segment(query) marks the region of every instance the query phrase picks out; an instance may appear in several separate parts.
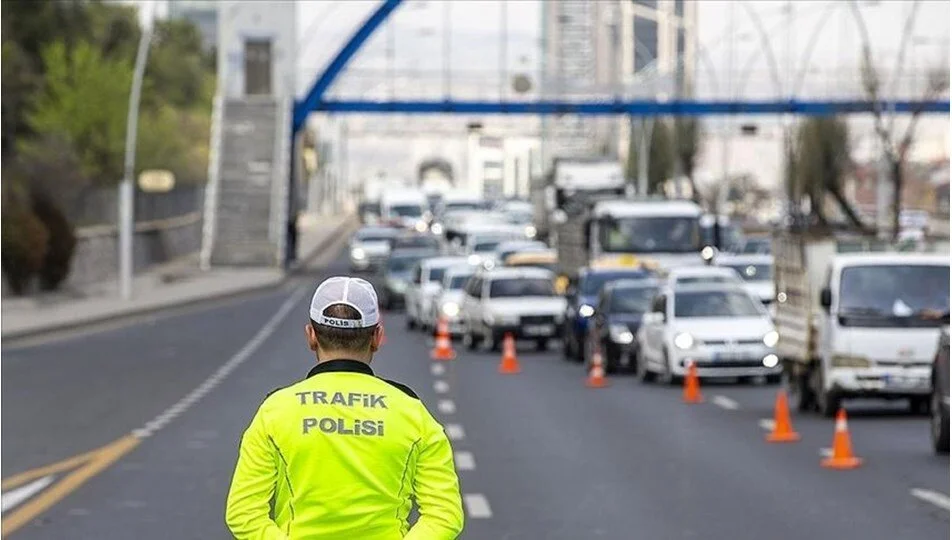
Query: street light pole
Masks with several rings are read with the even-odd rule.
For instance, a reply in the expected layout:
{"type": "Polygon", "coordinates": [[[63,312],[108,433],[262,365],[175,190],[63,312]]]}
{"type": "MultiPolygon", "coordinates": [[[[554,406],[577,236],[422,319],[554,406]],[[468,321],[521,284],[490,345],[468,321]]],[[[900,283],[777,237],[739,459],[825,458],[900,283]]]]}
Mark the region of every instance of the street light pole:
{"type": "Polygon", "coordinates": [[[154,5],[149,17],[144,25],[138,46],[128,106],[124,166],[124,173],[119,188],[119,281],[121,298],[128,300],[132,297],[133,262],[134,208],[134,187],[133,178],[135,170],[135,158],[137,138],[137,128],[140,104],[141,91],[148,53],[153,34],[154,5]]]}

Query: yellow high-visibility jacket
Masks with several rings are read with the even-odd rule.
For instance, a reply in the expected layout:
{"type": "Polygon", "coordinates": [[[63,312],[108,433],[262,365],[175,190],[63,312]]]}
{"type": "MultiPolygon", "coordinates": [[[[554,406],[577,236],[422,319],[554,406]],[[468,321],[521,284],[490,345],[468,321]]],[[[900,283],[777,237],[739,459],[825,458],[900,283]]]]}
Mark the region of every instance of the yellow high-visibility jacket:
{"type": "Polygon", "coordinates": [[[225,517],[228,528],[238,540],[300,538],[385,540],[396,539],[454,539],[464,527],[461,497],[451,446],[442,428],[409,387],[376,377],[367,363],[351,360],[332,360],[319,363],[303,381],[271,393],[261,405],[241,441],[237,464],[227,499],[225,517]],[[412,497],[416,501],[420,517],[411,529],[408,522],[412,497]]]}

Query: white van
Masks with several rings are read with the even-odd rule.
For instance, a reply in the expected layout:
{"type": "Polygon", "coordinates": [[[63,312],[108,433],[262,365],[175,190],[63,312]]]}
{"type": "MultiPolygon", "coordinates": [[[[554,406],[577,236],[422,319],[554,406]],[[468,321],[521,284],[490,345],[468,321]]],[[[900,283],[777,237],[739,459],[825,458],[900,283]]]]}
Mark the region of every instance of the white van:
{"type": "Polygon", "coordinates": [[[427,230],[428,226],[427,222],[428,200],[423,191],[406,188],[398,191],[387,191],[381,196],[380,209],[382,221],[399,225],[405,228],[423,232],[427,230]]]}

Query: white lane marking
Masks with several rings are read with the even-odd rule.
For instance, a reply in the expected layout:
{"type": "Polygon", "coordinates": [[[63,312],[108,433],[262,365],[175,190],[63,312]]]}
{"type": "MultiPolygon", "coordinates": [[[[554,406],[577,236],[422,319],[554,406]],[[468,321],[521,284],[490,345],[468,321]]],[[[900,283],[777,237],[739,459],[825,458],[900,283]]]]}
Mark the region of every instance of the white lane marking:
{"type": "Polygon", "coordinates": [[[765,430],[770,431],[774,429],[775,425],[775,421],[772,419],[760,419],[758,423],[759,427],[765,430]]]}
{"type": "Polygon", "coordinates": [[[739,408],[739,404],[735,401],[725,396],[720,395],[716,395],[711,400],[713,404],[724,409],[729,410],[736,410],[739,408]]]}
{"type": "Polygon", "coordinates": [[[910,489],[910,494],[914,497],[939,507],[947,511],[950,509],[950,501],[949,496],[942,493],[930,490],[917,488],[910,489]]]}
{"type": "Polygon", "coordinates": [[[458,424],[446,424],[445,429],[447,436],[450,440],[460,440],[465,438],[465,432],[462,426],[458,424]]]}
{"type": "Polygon", "coordinates": [[[437,407],[439,411],[444,414],[451,414],[455,413],[456,409],[455,403],[450,400],[439,400],[437,407]]]}
{"type": "Polygon", "coordinates": [[[470,452],[466,451],[458,451],[454,453],[454,459],[457,470],[473,470],[476,468],[474,455],[470,452]]]}
{"type": "Polygon", "coordinates": [[[443,375],[445,372],[445,367],[441,364],[437,363],[433,363],[432,365],[431,363],[431,374],[439,376],[439,375],[443,375]]]}
{"type": "Polygon", "coordinates": [[[819,449],[819,455],[822,457],[827,458],[832,456],[833,452],[832,448],[826,447],[819,449]]]}
{"type": "Polygon", "coordinates": [[[449,392],[449,385],[446,381],[438,380],[433,383],[434,392],[442,394],[449,392]]]}
{"type": "Polygon", "coordinates": [[[233,371],[250,358],[253,353],[273,334],[284,319],[301,299],[306,291],[305,287],[298,287],[284,302],[252,339],[202,383],[187,395],[140,428],[131,433],[140,439],[148,437],[164,427],[178,416],[183,413],[218,385],[233,371]]]}
{"type": "Polygon", "coordinates": [[[492,512],[487,499],[481,494],[464,494],[463,497],[464,504],[469,518],[492,518],[492,512]]]}
{"type": "Polygon", "coordinates": [[[48,475],[21,486],[14,489],[8,490],[0,496],[0,511],[5,512],[17,506],[42,490],[52,483],[55,475],[48,475]]]}

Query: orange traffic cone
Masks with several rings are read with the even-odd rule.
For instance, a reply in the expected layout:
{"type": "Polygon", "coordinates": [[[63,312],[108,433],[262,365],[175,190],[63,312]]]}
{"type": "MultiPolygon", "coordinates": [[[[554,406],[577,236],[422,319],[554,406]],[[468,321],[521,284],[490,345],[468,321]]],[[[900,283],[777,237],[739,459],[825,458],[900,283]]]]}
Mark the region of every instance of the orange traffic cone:
{"type": "Polygon", "coordinates": [[[431,353],[431,359],[438,361],[447,361],[455,359],[456,355],[452,347],[452,344],[448,329],[448,326],[444,318],[441,317],[438,322],[435,342],[434,347],[431,353]]]}
{"type": "Polygon", "coordinates": [[[700,385],[696,365],[691,361],[688,366],[688,372],[684,380],[683,395],[684,402],[689,403],[701,403],[703,400],[700,389],[700,385]]]}
{"type": "Polygon", "coordinates": [[[588,377],[586,381],[586,386],[593,388],[602,388],[608,386],[608,383],[605,374],[601,351],[597,349],[592,354],[592,359],[591,366],[588,377]]]}
{"type": "Polygon", "coordinates": [[[498,368],[499,373],[506,374],[515,374],[520,373],[521,369],[516,357],[515,342],[511,333],[507,333],[504,338],[502,358],[498,368]]]}
{"type": "Polygon", "coordinates": [[[800,439],[800,435],[793,430],[788,407],[786,392],[782,390],[779,391],[776,399],[774,421],[774,427],[771,433],[766,436],[766,441],[775,443],[786,442],[794,442],[800,439]]]}
{"type": "Polygon", "coordinates": [[[862,459],[853,455],[850,437],[847,424],[847,418],[845,410],[841,408],[837,413],[833,445],[833,451],[831,456],[821,461],[821,466],[834,469],[851,469],[859,467],[862,463],[862,459]]]}

